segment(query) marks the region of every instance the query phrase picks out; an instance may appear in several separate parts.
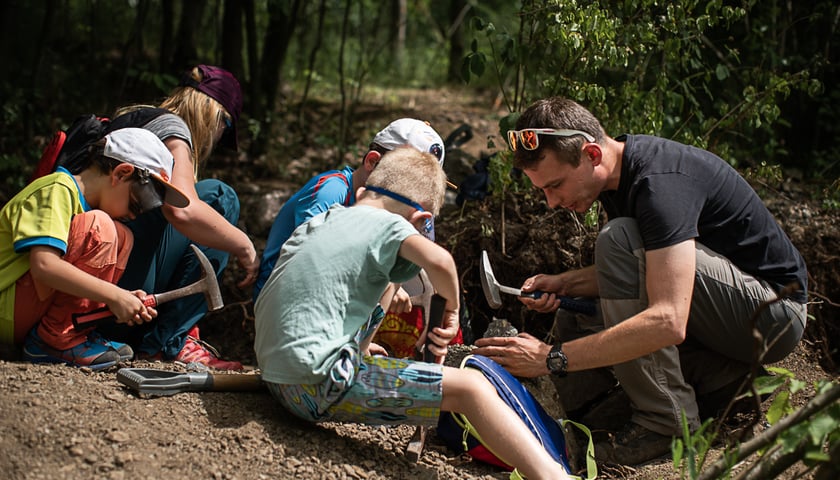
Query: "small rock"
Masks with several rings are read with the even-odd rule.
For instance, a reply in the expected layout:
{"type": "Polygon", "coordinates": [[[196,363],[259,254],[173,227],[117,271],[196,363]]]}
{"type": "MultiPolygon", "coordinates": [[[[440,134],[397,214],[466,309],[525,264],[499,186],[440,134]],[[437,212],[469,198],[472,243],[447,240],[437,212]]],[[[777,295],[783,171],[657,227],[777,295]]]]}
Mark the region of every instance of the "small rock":
{"type": "Polygon", "coordinates": [[[500,319],[493,317],[493,319],[490,323],[484,335],[485,338],[496,337],[510,337],[518,335],[518,331],[507,319],[500,319]]]}
{"type": "Polygon", "coordinates": [[[118,443],[123,443],[131,439],[130,438],[129,434],[122,431],[116,430],[108,433],[105,437],[107,440],[118,443]]]}

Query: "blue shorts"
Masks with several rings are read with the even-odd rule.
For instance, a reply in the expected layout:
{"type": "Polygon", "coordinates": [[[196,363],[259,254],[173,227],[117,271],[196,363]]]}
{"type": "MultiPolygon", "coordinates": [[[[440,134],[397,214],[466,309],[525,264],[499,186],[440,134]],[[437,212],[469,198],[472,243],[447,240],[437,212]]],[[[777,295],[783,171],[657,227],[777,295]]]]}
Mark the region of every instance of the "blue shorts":
{"type": "MultiPolygon", "coordinates": [[[[380,356],[361,356],[356,349],[349,346],[342,349],[327,378],[319,384],[307,385],[291,385],[266,382],[271,393],[288,411],[305,420],[315,422],[329,421],[374,424],[437,425],[442,397],[442,365],[380,356]]],[[[369,336],[384,318],[384,312],[379,307],[368,322],[360,331],[357,340],[369,336]]]]}

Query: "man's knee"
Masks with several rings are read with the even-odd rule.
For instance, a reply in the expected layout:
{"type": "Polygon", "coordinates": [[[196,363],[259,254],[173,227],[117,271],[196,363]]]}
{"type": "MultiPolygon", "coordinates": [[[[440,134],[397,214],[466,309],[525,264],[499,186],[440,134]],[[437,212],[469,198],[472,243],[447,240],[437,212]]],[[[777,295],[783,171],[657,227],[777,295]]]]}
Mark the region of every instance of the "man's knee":
{"type": "Polygon", "coordinates": [[[608,299],[629,300],[647,299],[644,290],[645,264],[645,253],[641,237],[635,220],[628,218],[618,218],[607,223],[598,236],[595,248],[595,265],[597,270],[599,291],[602,299],[602,307],[606,308],[603,302],[608,299]]]}

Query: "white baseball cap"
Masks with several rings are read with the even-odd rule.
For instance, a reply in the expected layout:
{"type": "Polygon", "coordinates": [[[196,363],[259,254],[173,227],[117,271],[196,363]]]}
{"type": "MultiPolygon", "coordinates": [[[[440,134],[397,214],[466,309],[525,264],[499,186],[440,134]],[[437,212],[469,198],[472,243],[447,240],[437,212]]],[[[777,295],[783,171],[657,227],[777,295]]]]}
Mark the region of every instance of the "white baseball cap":
{"type": "Polygon", "coordinates": [[[444,144],[441,138],[428,122],[409,118],[403,118],[394,121],[376,135],[371,142],[389,150],[408,145],[413,147],[422,152],[433,154],[438,160],[441,166],[443,165],[445,152],[444,144]]]}
{"type": "Polygon", "coordinates": [[[148,130],[140,128],[123,128],[112,132],[105,136],[106,142],[103,155],[121,162],[131,164],[148,172],[150,176],[165,188],[164,202],[175,207],[182,208],[189,205],[189,198],[169,182],[174,164],[174,158],[168,149],[156,135],[148,130]]]}

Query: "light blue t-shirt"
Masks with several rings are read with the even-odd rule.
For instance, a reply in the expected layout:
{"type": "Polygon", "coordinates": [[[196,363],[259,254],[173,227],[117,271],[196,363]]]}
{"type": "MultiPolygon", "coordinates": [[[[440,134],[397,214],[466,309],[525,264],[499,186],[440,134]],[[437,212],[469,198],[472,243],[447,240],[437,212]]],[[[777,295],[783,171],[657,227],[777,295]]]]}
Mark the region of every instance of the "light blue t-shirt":
{"type": "Polygon", "coordinates": [[[335,205],[326,212],[314,217],[294,231],[292,236],[283,246],[277,264],[255,305],[256,327],[255,350],[263,378],[267,381],[280,384],[314,384],[322,382],[343,346],[353,344],[355,334],[368,319],[389,282],[402,283],[419,273],[419,267],[398,256],[401,244],[408,236],[420,234],[407,220],[386,210],[367,206],[346,207],[335,205]]]}
{"type": "Polygon", "coordinates": [[[287,200],[274,220],[268,236],[261,260],[259,273],[253,291],[253,297],[255,301],[269,277],[274,268],[283,245],[297,227],[311,218],[328,210],[331,206],[338,204],[349,206],[355,203],[355,195],[352,191],[352,177],[354,169],[349,166],[341,170],[332,170],[317,175],[311,179],[298,191],[287,200]]]}

